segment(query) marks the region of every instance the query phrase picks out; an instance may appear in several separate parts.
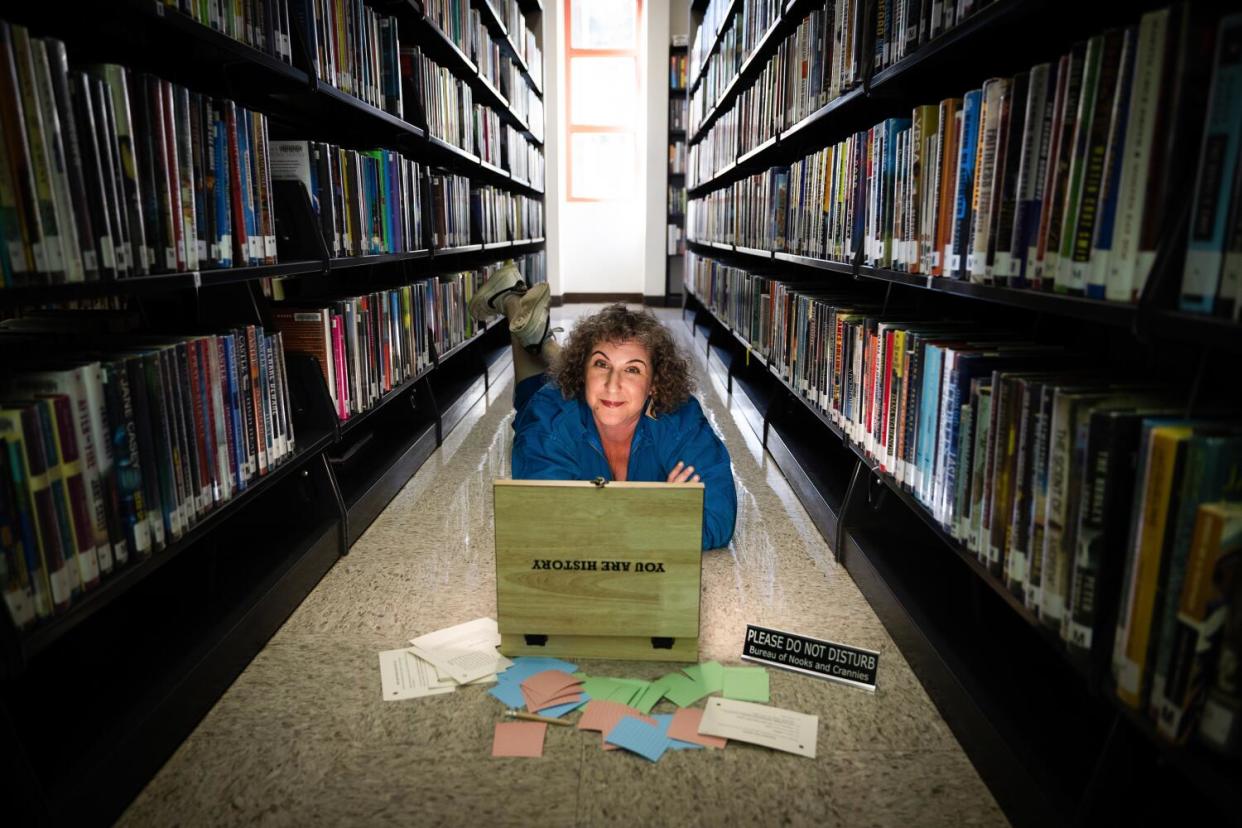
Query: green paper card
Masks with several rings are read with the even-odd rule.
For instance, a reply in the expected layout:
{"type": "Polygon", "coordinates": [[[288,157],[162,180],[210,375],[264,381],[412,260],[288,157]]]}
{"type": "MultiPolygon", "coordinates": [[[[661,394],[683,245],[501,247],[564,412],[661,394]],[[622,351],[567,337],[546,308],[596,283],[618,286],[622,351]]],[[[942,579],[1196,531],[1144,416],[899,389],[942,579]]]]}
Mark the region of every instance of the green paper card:
{"type": "Polygon", "coordinates": [[[707,695],[705,685],[695,681],[681,673],[672,673],[664,677],[660,681],[669,683],[669,687],[663,695],[681,708],[692,704],[707,695]]]}
{"type": "Polygon", "coordinates": [[[770,701],[769,686],[769,677],[764,667],[723,667],[723,685],[722,689],[724,697],[730,699],[766,703],[770,701]]]}
{"type": "Polygon", "coordinates": [[[653,707],[664,697],[669,685],[661,679],[650,683],[646,690],[642,693],[634,703],[634,707],[644,714],[649,714],[653,707]]]}

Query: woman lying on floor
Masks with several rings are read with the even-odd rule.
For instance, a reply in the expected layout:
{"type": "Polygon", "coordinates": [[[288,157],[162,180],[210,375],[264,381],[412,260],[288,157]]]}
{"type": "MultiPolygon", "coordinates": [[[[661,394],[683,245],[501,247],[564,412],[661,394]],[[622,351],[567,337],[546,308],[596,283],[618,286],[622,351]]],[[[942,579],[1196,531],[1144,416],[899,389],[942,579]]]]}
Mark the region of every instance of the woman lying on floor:
{"type": "Polygon", "coordinates": [[[736,513],[736,495],[728,451],[704,416],[699,401],[692,396],[693,381],[687,361],[679,352],[669,331],[648,311],[632,311],[617,303],[578,321],[563,348],[554,340],[549,318],[550,293],[546,282],[527,288],[515,266],[507,265],[496,272],[472,299],[471,309],[477,319],[501,312],[509,319],[515,375],[515,434],[512,452],[512,471],[514,479],[647,481],[702,482],[705,486],[702,543],[703,550],[725,547],[733,535],[736,513]]]}

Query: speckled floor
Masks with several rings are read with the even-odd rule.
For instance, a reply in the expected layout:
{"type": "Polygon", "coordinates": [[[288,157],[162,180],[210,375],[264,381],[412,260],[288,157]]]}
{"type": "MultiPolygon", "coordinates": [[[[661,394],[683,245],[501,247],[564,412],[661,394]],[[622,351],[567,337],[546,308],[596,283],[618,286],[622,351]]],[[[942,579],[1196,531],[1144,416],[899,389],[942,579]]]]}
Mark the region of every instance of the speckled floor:
{"type": "MultiPolygon", "coordinates": [[[[479,687],[412,701],[382,702],[377,654],[419,634],[495,612],[490,481],[508,474],[512,382],[497,383],[278,632],[126,811],[120,822],[127,825],[227,824],[594,825],[999,825],[1006,819],[883,627],[846,572],[838,566],[779,471],[699,361],[703,405],[733,454],[739,497],[738,529],[730,549],[704,555],[700,658],[736,664],[746,623],[757,623],[880,650],[879,688],[874,694],[771,669],[771,704],[819,715],[818,759],[810,760],[733,742],[725,751],[669,751],[657,765],[623,751],[601,752],[597,738],[569,729],[549,728],[543,759],[492,759],[490,739],[502,706],[479,687]]],[[[654,678],[673,668],[670,664],[579,661],[592,674],[654,678]]],[[[676,311],[660,311],[687,345],[689,336],[676,311]]],[[[575,305],[560,312],[569,318],[590,308],[575,305]]]]}

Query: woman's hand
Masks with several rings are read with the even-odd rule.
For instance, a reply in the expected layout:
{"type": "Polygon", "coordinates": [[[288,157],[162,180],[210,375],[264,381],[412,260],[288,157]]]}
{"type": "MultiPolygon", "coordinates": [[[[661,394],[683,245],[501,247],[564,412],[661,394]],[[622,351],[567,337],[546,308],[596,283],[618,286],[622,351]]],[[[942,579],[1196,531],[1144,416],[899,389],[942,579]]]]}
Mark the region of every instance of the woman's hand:
{"type": "Polygon", "coordinates": [[[682,461],[679,461],[670,472],[666,482],[671,483],[700,482],[700,476],[694,473],[694,467],[685,465],[682,461]]]}

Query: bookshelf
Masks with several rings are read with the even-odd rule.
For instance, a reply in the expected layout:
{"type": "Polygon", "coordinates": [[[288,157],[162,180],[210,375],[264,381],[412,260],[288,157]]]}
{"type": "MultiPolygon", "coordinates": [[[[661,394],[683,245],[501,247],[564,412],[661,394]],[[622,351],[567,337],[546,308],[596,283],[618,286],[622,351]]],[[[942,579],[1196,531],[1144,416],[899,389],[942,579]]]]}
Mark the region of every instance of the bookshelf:
{"type": "Polygon", "coordinates": [[[669,155],[666,186],[666,302],[682,295],[683,288],[686,230],[684,208],[686,192],[685,149],[687,142],[686,122],[688,63],[689,46],[676,36],[670,44],[668,52],[670,69],[668,135],[669,155]]]}
{"type": "MultiPolygon", "coordinates": [[[[289,199],[287,189],[273,188],[277,263],[161,272],[106,281],[0,287],[0,319],[18,318],[48,307],[101,307],[141,331],[210,332],[247,324],[274,331],[273,314],[285,307],[317,306],[356,296],[397,297],[406,286],[422,286],[444,334],[402,329],[428,349],[403,378],[394,372],[364,408],[343,420],[318,359],[284,350],[283,378],[297,447],[246,487],[214,505],[161,550],[117,568],[64,609],[24,630],[4,612],[0,624],[0,773],[24,794],[11,803],[11,816],[25,825],[113,821],[328,570],[344,555],[472,406],[501,380],[510,366],[508,334],[500,317],[472,324],[459,309],[470,288],[457,274],[474,274],[511,258],[540,280],[545,242],[542,224],[501,227],[491,241],[471,222],[469,244],[435,245],[431,180],[438,173],[465,177],[472,187],[493,187],[499,195],[525,196],[542,209],[542,162],[520,176],[511,171],[514,158],[494,164],[429,134],[413,101],[406,100],[405,118],[360,100],[317,77],[299,27],[290,32],[289,60],[234,39],[167,4],[142,0],[84,6],[70,15],[44,4],[19,4],[2,16],[37,37],[64,41],[71,67],[115,62],[206,95],[228,99],[265,117],[272,140],[312,140],[359,150],[383,148],[419,164],[412,209],[421,211],[423,235],[396,252],[343,255],[323,239],[310,242],[297,228],[320,228],[308,198],[289,199]]],[[[422,3],[367,1],[367,10],[395,19],[401,47],[415,46],[472,90],[475,102],[491,109],[527,146],[542,152],[541,1],[474,2],[501,55],[500,86],[481,74],[478,64],[424,17],[422,3]]],[[[22,370],[24,363],[0,336],[5,355],[0,381],[22,370]]]]}
{"type": "MultiPolygon", "coordinates": [[[[824,307],[857,305],[868,320],[948,319],[1084,355],[1094,370],[1175,387],[1172,405],[1183,417],[1239,410],[1242,400],[1229,377],[1242,346],[1242,325],[1229,319],[1177,309],[1205,100],[1191,118],[1196,124],[1173,132],[1175,169],[1149,278],[1134,303],[992,284],[987,280],[931,276],[917,268],[875,265],[864,245],[865,220],[843,226],[853,250],[830,258],[792,252],[771,233],[759,244],[749,217],[724,227],[704,220],[709,202],[739,191],[758,201],[761,222],[777,214],[756,190],[733,189],[773,174],[893,118],[909,118],[914,107],[965,94],[993,76],[1007,78],[1065,54],[1072,45],[1167,5],[1148,1],[1127,11],[1044,0],[1001,0],[979,4],[944,32],[921,40],[877,69],[876,17],[861,20],[856,81],[797,118],[777,117],[777,129],[761,141],[718,129],[735,117],[783,46],[824,3],[786,0],[766,24],[747,33],[748,53],[737,47],[741,17],[773,5],[718,0],[691,3],[691,95],[714,83],[715,98],[691,103],[686,289],[683,317],[711,374],[781,468],[809,514],[879,616],[1014,825],[1144,823],[1164,817],[1235,824],[1242,809],[1236,782],[1242,765],[1199,744],[1172,745],[1148,718],[1118,700],[1111,668],[1112,641],[1084,652],[1073,648],[909,487],[881,465],[884,458],[819,401],[759,332],[795,325],[799,349],[812,334],[795,321],[765,322],[769,287],[779,283],[824,307]],[[707,62],[727,50],[735,63],[724,70],[707,62]],[[714,139],[710,160],[696,167],[695,157],[714,139]]],[[[1116,612],[1122,560],[1100,574],[1101,611],[1116,612]]],[[[1219,8],[1190,4],[1207,26],[1221,15],[1219,8]]],[[[893,12],[900,4],[860,4],[870,14],[893,12]]],[[[793,200],[797,181],[789,174],[788,197],[793,200]]],[[[799,360],[832,359],[797,352],[799,360]]]]}

